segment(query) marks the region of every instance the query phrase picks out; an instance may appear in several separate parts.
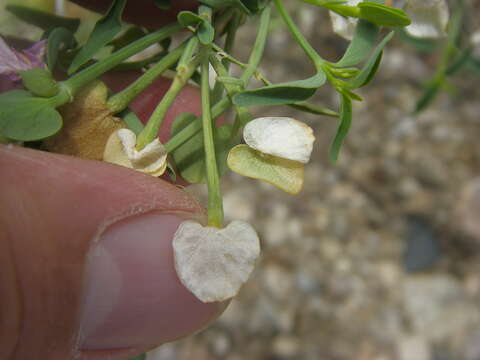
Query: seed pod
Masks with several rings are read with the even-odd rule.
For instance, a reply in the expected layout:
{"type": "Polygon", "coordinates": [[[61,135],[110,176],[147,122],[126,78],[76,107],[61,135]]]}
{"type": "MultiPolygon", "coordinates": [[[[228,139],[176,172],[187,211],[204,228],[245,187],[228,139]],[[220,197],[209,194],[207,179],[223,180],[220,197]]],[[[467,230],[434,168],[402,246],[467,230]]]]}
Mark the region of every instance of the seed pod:
{"type": "Polygon", "coordinates": [[[446,0],[407,0],[405,7],[405,10],[411,18],[412,22],[406,29],[407,33],[414,37],[423,38],[437,38],[446,36],[446,30],[449,18],[449,12],[446,0]]]}
{"type": "Polygon", "coordinates": [[[263,153],[303,163],[307,163],[309,161],[315,139],[312,129],[305,124],[292,118],[284,117],[265,117],[255,119],[249,122],[245,127],[243,132],[244,140],[250,147],[263,153]]]}
{"type": "Polygon", "coordinates": [[[260,253],[260,246],[258,236],[250,224],[242,221],[233,221],[224,228],[220,229],[213,227],[204,227],[197,222],[189,221],[183,221],[174,235],[173,245],[176,271],[182,284],[186,287],[199,299],[203,302],[209,302],[222,301],[234,297],[238,292],[240,288],[248,279],[254,268],[255,263],[260,253]]]}
{"type": "Polygon", "coordinates": [[[116,130],[126,126],[122,120],[113,116],[106,104],[106,100],[108,92],[107,87],[101,81],[96,81],[85,88],[75,96],[74,101],[59,108],[64,123],[63,127],[58,134],[45,140],[43,145],[47,150],[58,153],[96,160],[102,160],[105,146],[110,135],[116,130]]]}
{"type": "Polygon", "coordinates": [[[153,176],[160,176],[165,172],[167,165],[167,154],[164,147],[157,138],[139,151],[135,149],[136,143],[136,135],[130,129],[121,129],[114,132],[109,138],[106,145],[103,157],[104,161],[131,168],[153,176]]]}

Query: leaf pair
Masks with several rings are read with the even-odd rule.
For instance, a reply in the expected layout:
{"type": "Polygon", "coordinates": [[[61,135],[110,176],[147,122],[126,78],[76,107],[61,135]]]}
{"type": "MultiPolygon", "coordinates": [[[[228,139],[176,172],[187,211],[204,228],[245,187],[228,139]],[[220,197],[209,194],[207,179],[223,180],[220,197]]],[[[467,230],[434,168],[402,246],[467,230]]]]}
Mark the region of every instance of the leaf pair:
{"type": "Polygon", "coordinates": [[[348,88],[353,89],[360,88],[366,85],[371,81],[377,70],[381,60],[384,48],[389,41],[393,38],[394,32],[392,31],[386,36],[384,38],[377,46],[361,70],[353,79],[348,82],[348,88]]]}
{"type": "Polygon", "coordinates": [[[202,44],[206,45],[212,43],[214,39],[215,30],[209,21],[203,17],[197,14],[190,11],[183,11],[178,14],[177,18],[179,23],[185,27],[190,26],[195,27],[197,32],[198,38],[202,44]]]}
{"type": "Polygon", "coordinates": [[[30,92],[22,90],[14,90],[0,95],[0,135],[19,141],[33,141],[43,139],[52,135],[59,131],[62,126],[62,120],[61,116],[55,108],[50,98],[35,97],[30,92]]]}

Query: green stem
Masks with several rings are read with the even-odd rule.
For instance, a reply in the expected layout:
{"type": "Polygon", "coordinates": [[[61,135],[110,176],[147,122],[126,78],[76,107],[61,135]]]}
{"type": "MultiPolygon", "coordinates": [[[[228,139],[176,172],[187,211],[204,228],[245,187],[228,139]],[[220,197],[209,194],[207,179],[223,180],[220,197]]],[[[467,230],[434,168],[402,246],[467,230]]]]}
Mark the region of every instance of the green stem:
{"type": "Polygon", "coordinates": [[[139,135],[138,135],[136,147],[139,150],[143,149],[146,145],[153,141],[157,136],[162,123],[168,110],[180,92],[194,73],[200,62],[200,58],[199,57],[191,59],[192,54],[198,44],[198,39],[196,36],[191,38],[187,44],[184,52],[181,57],[178,65],[176,74],[170,87],[151,115],[145,127],[139,135]]]}
{"type": "Polygon", "coordinates": [[[282,0],[274,0],[275,5],[288,28],[290,32],[295,39],[313,63],[318,71],[323,71],[322,67],[325,62],[321,57],[309,43],[297,27],[288,13],[283,4],[282,0]]]}
{"type": "Polygon", "coordinates": [[[224,58],[224,61],[231,62],[245,69],[248,65],[235,58],[223,49],[217,45],[213,43],[212,46],[215,51],[222,57],[224,58]]]}
{"type": "Polygon", "coordinates": [[[97,78],[123,61],[148,47],[149,46],[165,39],[177,32],[184,27],[176,23],[175,24],[169,25],[138,40],[112,54],[103,60],[98,62],[93,65],[88,67],[74,75],[67,80],[62,82],[69,90],[73,94],[81,87],[87,83],[97,78]]]}
{"type": "Polygon", "coordinates": [[[168,54],[125,89],[109,98],[107,105],[113,113],[117,113],[125,109],[132,100],[136,97],[144,90],[159,76],[166,70],[170,68],[180,57],[185,47],[185,43],[168,54]]]}
{"type": "MultiPolygon", "coordinates": [[[[211,54],[209,58],[211,64],[218,76],[227,76],[229,75],[228,71],[225,67],[220,60],[217,59],[216,55],[211,54]]],[[[234,109],[241,125],[244,125],[250,121],[252,117],[247,108],[234,105],[234,109]]],[[[224,86],[230,99],[238,92],[244,90],[238,86],[227,83],[223,84],[219,83],[224,86]]],[[[232,132],[232,136],[235,136],[237,134],[232,132]]]]}
{"type": "Polygon", "coordinates": [[[251,53],[249,58],[248,65],[241,77],[245,84],[247,84],[252,76],[256,71],[261,59],[263,55],[264,50],[269,29],[271,12],[271,6],[266,6],[261,13],[260,22],[258,30],[256,39],[251,53]]]}
{"type": "MultiPolygon", "coordinates": [[[[239,20],[239,14],[234,10],[232,11],[230,20],[227,25],[227,30],[226,28],[227,36],[226,34],[225,44],[224,48],[226,53],[230,53],[232,51],[235,41],[236,33],[238,28],[239,20]]],[[[213,102],[217,102],[222,97],[223,93],[223,84],[217,81],[214,86],[212,94],[212,98],[213,102]]],[[[230,63],[226,58],[222,61],[224,66],[227,71],[227,76],[230,63]]]]}
{"type": "MultiPolygon", "coordinates": [[[[249,59],[249,63],[241,78],[242,81],[247,84],[252,76],[255,72],[261,59],[266,43],[270,21],[271,9],[269,5],[262,10],[260,18],[259,30],[249,59]]],[[[173,151],[198,132],[202,128],[198,125],[199,121],[192,121],[192,122],[168,141],[165,145],[167,152],[173,151]]],[[[231,102],[229,98],[224,98],[212,107],[212,117],[215,119],[228,110],[231,105],[231,102]]],[[[240,126],[239,121],[234,122],[234,128],[235,132],[232,131],[232,135],[237,133],[240,126]]]]}
{"type": "Polygon", "coordinates": [[[210,111],[210,99],[209,74],[209,67],[208,56],[204,56],[201,65],[201,86],[202,108],[202,122],[204,146],[208,192],[208,226],[214,226],[221,229],[223,226],[223,209],[218,170],[216,160],[213,133],[212,119],[210,111]]]}
{"type": "MultiPolygon", "coordinates": [[[[200,121],[194,120],[188,125],[178,133],[174,136],[166,143],[164,145],[168,154],[176,149],[193,136],[199,132],[202,128],[200,121]]],[[[228,98],[224,98],[213,106],[211,110],[211,116],[214,120],[217,118],[230,108],[231,104],[230,100],[228,98]]]]}
{"type": "MultiPolygon", "coordinates": [[[[209,55],[211,51],[211,45],[205,45],[201,47],[199,57],[201,60],[201,90],[202,120],[203,138],[205,157],[205,165],[208,193],[208,226],[213,226],[219,228],[223,228],[223,205],[220,187],[220,183],[218,169],[216,159],[216,153],[214,139],[210,99],[209,72],[209,55]]],[[[211,22],[212,11],[209,7],[201,5],[199,8],[199,15],[211,22]]]]}

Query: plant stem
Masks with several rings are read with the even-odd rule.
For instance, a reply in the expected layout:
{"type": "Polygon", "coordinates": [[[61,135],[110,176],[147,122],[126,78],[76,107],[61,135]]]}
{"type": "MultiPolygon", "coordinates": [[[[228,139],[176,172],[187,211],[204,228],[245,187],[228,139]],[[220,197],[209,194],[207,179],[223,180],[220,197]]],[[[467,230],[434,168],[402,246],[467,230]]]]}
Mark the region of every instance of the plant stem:
{"type": "Polygon", "coordinates": [[[264,50],[268,33],[270,23],[271,7],[267,5],[262,11],[258,30],[256,39],[251,53],[249,58],[248,65],[241,77],[245,84],[247,84],[252,76],[256,71],[262,57],[264,50]]]}
{"type": "MultiPolygon", "coordinates": [[[[215,54],[211,54],[209,58],[211,64],[218,76],[229,76],[228,71],[225,67],[220,60],[218,60],[215,54]]],[[[238,106],[237,105],[233,105],[235,111],[239,120],[240,124],[245,125],[249,121],[250,121],[252,117],[247,108],[238,106]]],[[[230,99],[239,91],[244,90],[238,86],[227,83],[223,84],[219,83],[224,86],[230,99]]],[[[236,134],[232,132],[232,137],[236,135],[236,134]]]]}
{"type": "MultiPolygon", "coordinates": [[[[201,74],[201,93],[202,115],[202,123],[205,160],[205,168],[208,191],[208,226],[213,226],[219,228],[223,228],[223,205],[220,187],[220,183],[216,157],[216,152],[214,140],[213,127],[210,99],[209,70],[209,55],[211,51],[211,45],[202,45],[200,51],[199,57],[201,60],[200,68],[201,74]]],[[[203,5],[199,7],[199,15],[211,22],[212,9],[203,5]]]]}
{"type": "Polygon", "coordinates": [[[322,67],[325,62],[321,57],[309,43],[297,27],[288,13],[285,8],[283,4],[282,0],[274,0],[275,5],[288,28],[290,32],[295,39],[304,51],[314,64],[317,71],[323,71],[322,67]]]}
{"type": "MultiPolygon", "coordinates": [[[[178,133],[174,136],[166,143],[164,145],[167,152],[168,153],[172,152],[197,133],[202,129],[201,122],[194,120],[188,125],[178,133]]],[[[230,108],[231,104],[230,100],[228,98],[224,98],[213,106],[211,110],[211,115],[212,119],[216,119],[222,114],[230,108]]]]}
{"type": "Polygon", "coordinates": [[[223,209],[218,170],[216,160],[213,132],[212,119],[210,111],[210,102],[209,71],[208,52],[201,64],[201,86],[202,108],[202,120],[203,136],[205,156],[206,172],[208,191],[208,225],[223,228],[223,209]]]}
{"type": "MultiPolygon", "coordinates": [[[[227,25],[227,33],[224,46],[226,54],[232,51],[235,40],[236,34],[238,28],[239,20],[239,14],[234,10],[231,15],[231,17],[227,25]]],[[[212,94],[212,98],[213,102],[217,102],[222,97],[223,93],[223,84],[217,81],[214,86],[212,94]]],[[[228,76],[228,70],[230,63],[226,58],[222,61],[224,66],[227,71],[228,76]]]]}
{"type": "Polygon", "coordinates": [[[185,44],[183,44],[164,57],[125,89],[109,98],[107,105],[112,112],[113,113],[117,113],[125,109],[131,101],[150,85],[152,82],[166,70],[172,66],[180,57],[185,47],[185,44]]]}
{"type": "Polygon", "coordinates": [[[112,54],[103,60],[93,65],[88,67],[74,75],[67,80],[62,82],[69,90],[73,94],[82,86],[91,81],[97,78],[123,61],[151,45],[169,37],[183,28],[180,24],[174,23],[176,24],[169,25],[138,40],[112,54]]]}
{"type": "MultiPolygon", "coordinates": [[[[269,28],[271,11],[270,6],[266,6],[262,11],[260,18],[259,30],[249,59],[249,63],[241,78],[242,81],[247,84],[252,76],[255,72],[261,59],[264,50],[269,28]]],[[[198,125],[199,121],[194,121],[187,126],[168,141],[165,145],[167,152],[173,151],[198,132],[202,128],[198,125]]],[[[227,111],[231,105],[229,98],[224,98],[214,105],[212,109],[212,116],[214,120],[224,112],[227,111]]],[[[237,133],[240,126],[238,120],[234,124],[234,131],[232,131],[232,135],[237,133]]]]}
{"type": "Polygon", "coordinates": [[[197,68],[200,62],[200,58],[199,57],[192,59],[187,58],[186,52],[190,57],[198,42],[198,38],[195,36],[190,39],[177,67],[177,72],[170,87],[150,117],[145,127],[139,135],[138,137],[136,146],[137,150],[141,150],[148,144],[154,140],[157,136],[158,132],[168,110],[179,93],[186,84],[197,68]]]}

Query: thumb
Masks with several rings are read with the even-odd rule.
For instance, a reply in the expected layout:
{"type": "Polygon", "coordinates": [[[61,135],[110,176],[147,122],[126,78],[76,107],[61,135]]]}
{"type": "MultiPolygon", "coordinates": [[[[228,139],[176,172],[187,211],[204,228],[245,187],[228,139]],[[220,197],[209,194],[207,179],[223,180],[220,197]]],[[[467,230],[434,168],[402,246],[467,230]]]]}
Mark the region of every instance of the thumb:
{"type": "Polygon", "coordinates": [[[113,165],[9,146],[0,146],[0,199],[0,359],[18,360],[23,359],[127,359],[159,344],[187,335],[206,325],[224,309],[224,303],[202,304],[179,281],[174,270],[171,240],[179,224],[185,219],[203,221],[205,214],[201,207],[181,189],[160,180],[113,165]]]}

